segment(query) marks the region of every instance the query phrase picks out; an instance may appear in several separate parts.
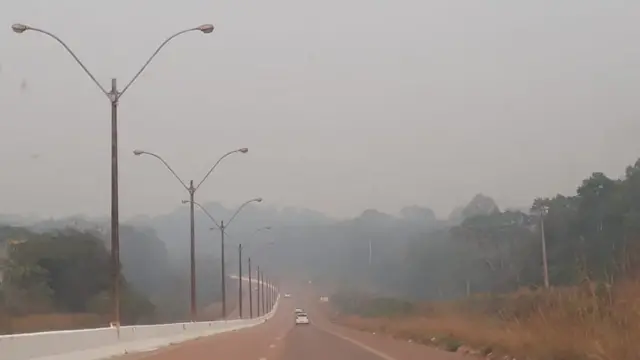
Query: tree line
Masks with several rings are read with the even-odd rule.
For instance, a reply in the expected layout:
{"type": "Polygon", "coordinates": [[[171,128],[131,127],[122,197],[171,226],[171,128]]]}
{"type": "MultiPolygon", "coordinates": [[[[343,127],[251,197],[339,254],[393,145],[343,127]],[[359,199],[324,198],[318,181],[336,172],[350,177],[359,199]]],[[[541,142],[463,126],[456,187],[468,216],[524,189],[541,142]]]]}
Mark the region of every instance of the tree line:
{"type": "MultiPolygon", "coordinates": [[[[57,230],[38,233],[23,228],[6,226],[0,228],[0,245],[3,249],[2,263],[0,269],[2,273],[2,282],[0,288],[0,310],[4,315],[17,317],[38,314],[70,314],[87,313],[104,315],[105,319],[109,317],[111,310],[111,276],[110,255],[102,239],[90,233],[71,229],[57,230]]],[[[155,308],[148,298],[133,289],[123,276],[119,274],[122,286],[121,305],[123,323],[145,323],[153,320],[155,308]]]]}
{"type": "Polygon", "coordinates": [[[544,232],[550,286],[565,286],[595,281],[607,285],[636,275],[640,241],[640,159],[635,164],[628,166],[622,178],[613,179],[600,172],[595,172],[579,184],[575,194],[533,199],[530,211],[497,210],[464,218],[459,224],[433,232],[413,242],[407,255],[410,265],[407,275],[417,287],[413,295],[435,299],[460,297],[472,293],[501,293],[513,291],[523,287],[537,288],[544,285],[543,251],[542,242],[544,232]]]}

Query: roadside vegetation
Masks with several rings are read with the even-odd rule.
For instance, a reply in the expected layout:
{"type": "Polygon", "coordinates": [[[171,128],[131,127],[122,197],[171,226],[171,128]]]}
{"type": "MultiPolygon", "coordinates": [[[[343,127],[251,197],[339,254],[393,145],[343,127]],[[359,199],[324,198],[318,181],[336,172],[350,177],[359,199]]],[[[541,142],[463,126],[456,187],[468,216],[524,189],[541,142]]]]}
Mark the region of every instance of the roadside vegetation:
{"type": "Polygon", "coordinates": [[[357,328],[382,333],[442,347],[450,351],[474,352],[480,355],[508,354],[517,358],[542,359],[637,359],[640,355],[640,246],[640,161],[627,168],[623,177],[614,180],[601,173],[594,173],[579,185],[575,195],[535,199],[529,211],[510,210],[506,211],[493,210],[469,215],[469,211],[483,206],[467,206],[459,224],[432,232],[420,241],[416,241],[407,255],[406,268],[410,270],[405,279],[406,292],[397,291],[389,297],[337,294],[331,300],[335,321],[357,328]],[[541,242],[544,230],[550,288],[545,288],[541,242]],[[387,299],[394,297],[412,299],[408,302],[387,299]]]}
{"type": "MultiPolygon", "coordinates": [[[[109,324],[111,304],[110,288],[111,284],[110,255],[103,241],[90,233],[70,229],[38,233],[23,228],[11,227],[2,227],[0,231],[4,256],[2,258],[2,280],[0,288],[0,333],[13,333],[104,326],[109,324]]],[[[122,290],[121,307],[123,323],[147,323],[153,321],[156,309],[149,300],[131,288],[125,279],[121,276],[122,290]]]]}
{"type": "Polygon", "coordinates": [[[361,330],[383,334],[456,352],[464,352],[497,358],[507,355],[520,359],[565,359],[569,360],[596,359],[636,359],[640,351],[640,343],[636,340],[640,334],[640,284],[629,282],[609,288],[586,283],[582,286],[534,291],[526,290],[506,295],[477,295],[464,300],[439,303],[408,303],[404,301],[363,296],[357,297],[351,296],[349,302],[344,303],[344,295],[334,296],[331,301],[332,318],[335,322],[361,330]]]}

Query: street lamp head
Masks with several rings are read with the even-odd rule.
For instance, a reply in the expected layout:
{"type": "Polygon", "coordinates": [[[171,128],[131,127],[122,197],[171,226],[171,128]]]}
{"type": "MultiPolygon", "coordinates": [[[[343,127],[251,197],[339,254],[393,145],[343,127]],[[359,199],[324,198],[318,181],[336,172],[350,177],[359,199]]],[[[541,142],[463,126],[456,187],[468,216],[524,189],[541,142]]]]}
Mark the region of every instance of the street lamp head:
{"type": "Polygon", "coordinates": [[[246,153],[248,152],[248,148],[242,148],[238,150],[238,151],[242,153],[246,153]]]}
{"type": "Polygon", "coordinates": [[[257,198],[253,200],[256,202],[261,202],[264,200],[261,198],[257,198]]]}
{"type": "Polygon", "coordinates": [[[211,24],[204,24],[200,26],[196,29],[206,34],[210,33],[214,30],[214,26],[211,24]]]}
{"type": "Polygon", "coordinates": [[[136,149],[137,150],[133,150],[133,154],[137,156],[139,156],[145,153],[144,152],[144,151],[136,149]]]}
{"type": "Polygon", "coordinates": [[[16,23],[11,26],[13,31],[16,33],[20,34],[24,32],[29,29],[29,26],[22,24],[16,23]]]}
{"type": "Polygon", "coordinates": [[[182,204],[186,204],[190,202],[189,200],[182,200],[182,202],[181,200],[182,204]]]}

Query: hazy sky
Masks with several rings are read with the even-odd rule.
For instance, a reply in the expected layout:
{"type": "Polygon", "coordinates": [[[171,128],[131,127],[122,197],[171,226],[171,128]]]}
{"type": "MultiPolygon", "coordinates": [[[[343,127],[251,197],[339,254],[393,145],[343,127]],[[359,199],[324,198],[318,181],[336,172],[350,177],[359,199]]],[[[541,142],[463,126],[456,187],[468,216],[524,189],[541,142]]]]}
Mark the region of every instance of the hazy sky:
{"type": "Polygon", "coordinates": [[[271,204],[309,207],[337,216],[353,216],[370,207],[393,213],[405,205],[427,205],[444,215],[479,191],[492,196],[502,205],[528,205],[534,196],[573,192],[578,182],[595,170],[615,177],[640,156],[640,20],[640,2],[636,0],[465,0],[334,0],[312,1],[276,0],[205,1],[111,0],[25,0],[0,3],[0,154],[0,213],[34,213],[57,216],[76,213],[107,214],[109,210],[110,138],[109,102],[58,43],[38,33],[13,34],[10,24],[22,22],[51,31],[66,41],[106,88],[114,76],[124,85],[168,34],[209,21],[217,26],[212,34],[189,33],[172,41],[120,101],[120,188],[122,216],[167,212],[177,206],[186,193],[156,159],[131,155],[136,147],[161,154],[183,178],[199,180],[222,153],[240,147],[250,147],[250,154],[228,157],[196,195],[201,201],[216,200],[232,205],[259,195],[271,204]]]}

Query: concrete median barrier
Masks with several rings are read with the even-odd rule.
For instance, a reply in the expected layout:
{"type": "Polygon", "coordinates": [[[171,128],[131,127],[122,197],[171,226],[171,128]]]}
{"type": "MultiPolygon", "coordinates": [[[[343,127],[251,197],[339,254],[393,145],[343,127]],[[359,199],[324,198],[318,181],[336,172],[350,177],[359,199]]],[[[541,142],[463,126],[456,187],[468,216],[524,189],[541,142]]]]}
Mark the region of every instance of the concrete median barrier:
{"type": "Polygon", "coordinates": [[[105,328],[59,331],[9,335],[0,336],[0,359],[5,360],[98,360],[134,352],[150,351],[161,347],[219,333],[237,330],[261,324],[271,318],[277,310],[280,297],[278,296],[273,308],[269,313],[254,319],[223,320],[217,321],[135,326],[125,326],[118,328],[105,328]]]}

